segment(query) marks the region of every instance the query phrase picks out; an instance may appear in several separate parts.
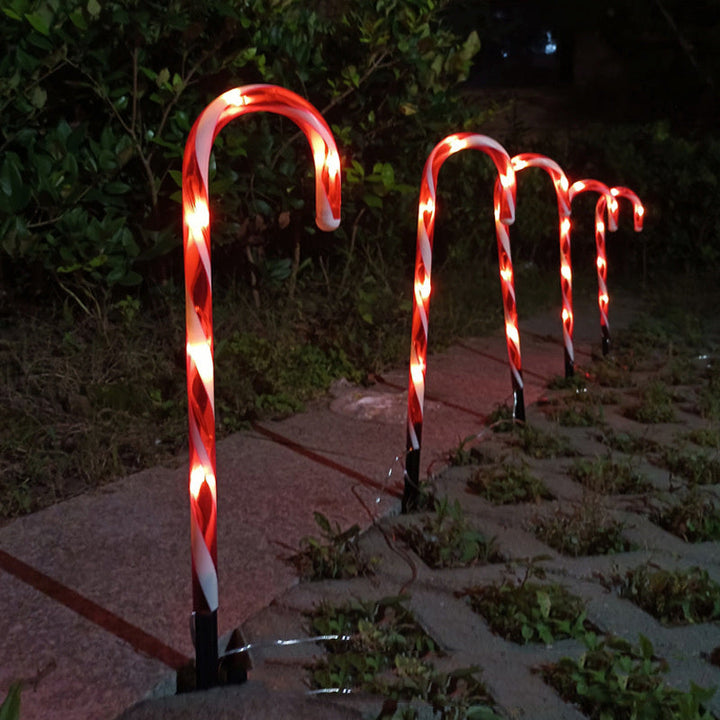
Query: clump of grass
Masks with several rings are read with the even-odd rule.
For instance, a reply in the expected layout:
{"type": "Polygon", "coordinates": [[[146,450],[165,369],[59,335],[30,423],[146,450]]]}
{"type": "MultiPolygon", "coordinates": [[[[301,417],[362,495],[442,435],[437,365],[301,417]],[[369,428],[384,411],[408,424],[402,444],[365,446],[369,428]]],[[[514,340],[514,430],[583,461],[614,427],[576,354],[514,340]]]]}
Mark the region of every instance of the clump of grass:
{"type": "Polygon", "coordinates": [[[641,718],[656,720],[712,720],[712,715],[702,707],[713,697],[715,689],[706,690],[692,683],[690,692],[683,692],[665,684],[661,675],[667,672],[667,662],[655,658],[653,646],[646,637],[639,635],[639,650],[623,639],[612,637],[599,638],[590,632],[585,638],[586,651],[577,659],[565,657],[556,663],[542,666],[540,670],[543,680],[555,689],[565,701],[575,704],[592,720],[637,720],[641,718]]]}
{"type": "Polygon", "coordinates": [[[527,502],[538,502],[544,499],[554,498],[542,482],[531,474],[526,463],[519,464],[506,462],[499,465],[479,468],[467,482],[468,487],[472,492],[477,494],[497,505],[527,502]]]}
{"type": "Polygon", "coordinates": [[[485,424],[496,432],[508,432],[513,429],[515,422],[512,409],[509,405],[502,403],[498,403],[485,420],[485,424]]]}
{"type": "Polygon", "coordinates": [[[605,512],[596,501],[586,500],[569,512],[558,509],[551,517],[537,520],[533,525],[533,530],[537,537],[562,554],[574,557],[589,555],[611,554],[624,552],[630,549],[630,544],[622,535],[623,525],[605,512]]]}
{"type": "Polygon", "coordinates": [[[700,371],[696,364],[689,358],[684,357],[673,359],[661,374],[662,380],[671,385],[690,385],[695,383],[700,377],[700,371]]]}
{"type": "Polygon", "coordinates": [[[712,456],[705,452],[685,449],[679,449],[675,447],[668,447],[657,457],[653,460],[673,473],[681,476],[691,485],[707,485],[720,483],[720,461],[716,456],[712,456]]]}
{"type": "Polygon", "coordinates": [[[162,323],[152,311],[127,323],[110,311],[102,317],[73,315],[68,307],[64,312],[43,308],[33,316],[2,317],[0,351],[0,404],[4,410],[0,415],[0,517],[8,518],[34,511],[76,495],[153,464],[171,463],[185,443],[187,424],[182,373],[174,360],[175,348],[184,346],[180,334],[168,320],[167,310],[162,323]]]}
{"type": "Polygon", "coordinates": [[[344,642],[332,641],[324,643],[327,650],[326,657],[311,668],[312,685],[319,688],[360,688],[373,680],[376,674],[392,667],[395,656],[421,657],[437,652],[435,643],[418,624],[406,606],[407,597],[390,597],[374,602],[354,601],[342,606],[334,606],[326,602],[321,603],[309,616],[312,633],[324,636],[349,636],[349,641],[344,642]]]}
{"type": "Polygon", "coordinates": [[[720,510],[715,505],[710,497],[701,495],[697,490],[691,490],[681,500],[651,514],[651,520],[661,527],[686,541],[691,543],[720,540],[720,510]]]}
{"type": "Polygon", "coordinates": [[[339,691],[363,691],[381,696],[392,705],[393,717],[417,718],[413,707],[398,710],[397,702],[421,701],[430,705],[434,713],[446,720],[459,720],[475,717],[485,720],[500,720],[492,709],[492,699],[480,679],[478,668],[463,668],[447,673],[437,670],[433,664],[440,654],[434,641],[424,632],[405,605],[407,597],[391,597],[372,603],[355,602],[338,607],[323,603],[310,616],[311,632],[323,635],[339,635],[349,637],[345,642],[325,642],[326,655],[309,668],[311,685],[318,689],[335,689],[339,691]]]}
{"type": "Polygon", "coordinates": [[[656,380],[647,384],[640,392],[640,404],[626,409],[626,416],[638,422],[648,424],[667,423],[675,421],[675,412],[672,404],[673,398],[666,385],[656,380]]]}
{"type": "Polygon", "coordinates": [[[720,420],[720,381],[714,385],[703,387],[698,391],[697,400],[697,409],[700,416],[706,419],[715,421],[720,420]]]}
{"type": "Polygon", "coordinates": [[[669,330],[667,321],[654,316],[645,315],[637,318],[632,322],[629,328],[619,331],[614,338],[614,360],[630,369],[657,369],[666,363],[667,358],[673,356],[677,339],[669,330]]]}
{"type": "Polygon", "coordinates": [[[378,558],[368,558],[360,549],[358,544],[360,529],[357,524],[343,531],[337,522],[334,528],[326,516],[316,511],[313,516],[320,530],[321,538],[309,536],[301,539],[301,551],[289,559],[297,569],[301,580],[316,581],[330,579],[346,579],[373,574],[378,558]]]}
{"type": "Polygon", "coordinates": [[[627,368],[621,365],[611,357],[595,360],[589,369],[587,374],[590,381],[602,387],[617,388],[631,387],[634,383],[631,374],[627,368]]]}
{"type": "Polygon", "coordinates": [[[613,450],[631,455],[644,454],[657,449],[657,443],[653,440],[644,436],[638,436],[625,432],[617,432],[610,428],[605,428],[596,438],[613,450]]]}
{"type": "Polygon", "coordinates": [[[594,400],[584,398],[581,394],[563,399],[546,410],[548,417],[566,427],[592,427],[603,423],[604,415],[602,405],[595,403],[594,400]]]}
{"type": "Polygon", "coordinates": [[[699,428],[689,432],[685,437],[690,441],[700,446],[720,449],[720,429],[714,428],[699,428]]]}
{"type": "Polygon", "coordinates": [[[671,571],[644,565],[628,571],[619,588],[620,596],[630,600],[665,625],[674,626],[714,621],[720,618],[720,586],[709,578],[707,571],[695,566],[686,571],[671,571]]]}
{"type": "Polygon", "coordinates": [[[587,391],[587,379],[581,374],[575,374],[569,377],[559,375],[555,376],[548,382],[547,387],[550,390],[564,390],[587,391]]]}
{"type": "Polygon", "coordinates": [[[472,434],[460,441],[456,447],[448,451],[447,455],[447,459],[450,465],[456,467],[476,465],[489,461],[478,445],[471,444],[477,439],[477,434],[472,434]]]}
{"type": "Polygon", "coordinates": [[[570,637],[579,638],[590,630],[582,600],[557,583],[545,584],[528,581],[533,569],[529,569],[522,581],[506,580],[486,586],[475,586],[463,590],[459,595],[465,597],[473,610],[484,617],[493,632],[505,639],[521,644],[540,642],[550,645],[557,640],[570,637]]]}
{"type": "Polygon", "coordinates": [[[436,569],[452,567],[462,567],[479,563],[499,562],[503,559],[497,550],[494,538],[489,540],[469,523],[458,500],[452,503],[446,497],[435,501],[435,513],[427,516],[412,524],[398,527],[396,531],[399,537],[430,567],[436,569]]]}
{"type": "Polygon", "coordinates": [[[576,454],[568,438],[560,434],[553,434],[546,432],[535,426],[525,423],[514,426],[510,442],[520,448],[526,455],[538,459],[544,459],[563,456],[568,457],[576,454]]]}
{"type": "Polygon", "coordinates": [[[570,476],[576,481],[593,491],[602,494],[624,494],[644,492],[652,487],[645,476],[636,469],[629,460],[618,462],[609,457],[585,459],[577,460],[569,471],[570,476]]]}

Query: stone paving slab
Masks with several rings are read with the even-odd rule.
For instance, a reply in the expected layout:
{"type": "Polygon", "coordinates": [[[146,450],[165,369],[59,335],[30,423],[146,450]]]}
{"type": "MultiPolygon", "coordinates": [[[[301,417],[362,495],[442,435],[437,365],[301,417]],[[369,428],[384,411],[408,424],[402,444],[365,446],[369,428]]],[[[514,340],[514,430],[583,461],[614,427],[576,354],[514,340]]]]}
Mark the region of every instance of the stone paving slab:
{"type": "MultiPolygon", "coordinates": [[[[168,679],[168,668],[165,664],[137,653],[131,646],[69,609],[8,574],[0,571],[0,639],[1,660],[0,667],[0,698],[14,680],[21,678],[26,683],[21,700],[21,718],[46,718],[50,720],[80,720],[109,717],[148,693],[149,688],[160,685],[168,679]]],[[[166,691],[171,691],[172,685],[166,686],[166,691]]]]}
{"type": "MultiPolygon", "coordinates": [[[[218,443],[220,616],[220,632],[225,635],[236,626],[253,627],[277,598],[307,592],[286,560],[304,536],[318,533],[312,515],[316,509],[344,527],[357,522],[365,528],[378,516],[394,516],[399,509],[400,465],[395,460],[404,447],[406,370],[397,370],[371,388],[339,387],[334,397],[282,422],[264,422],[251,431],[236,434],[218,443]]],[[[193,654],[189,633],[190,568],[185,467],[176,469],[156,468],[0,527],[0,550],[76,593],[137,630],[156,639],[180,658],[193,654]]],[[[174,677],[172,668],[140,654],[102,626],[94,625],[8,574],[1,573],[0,610],[8,627],[2,647],[0,694],[14,677],[35,675],[43,647],[68,648],[77,632],[87,641],[76,654],[69,652],[23,696],[23,718],[116,717],[134,699],[168,691],[174,677]],[[63,703],[51,701],[59,687],[81,687],[85,693],[67,692],[63,703]],[[33,636],[26,618],[49,618],[33,636]],[[88,713],[90,696],[98,697],[102,711],[88,713]],[[114,668],[113,680],[107,680],[106,666],[114,668]]],[[[440,469],[448,450],[469,435],[483,435],[482,417],[511,396],[504,337],[500,333],[430,357],[422,468],[440,469]]],[[[547,339],[557,330],[555,317],[533,322],[534,334],[523,340],[528,405],[543,395],[547,374],[558,375],[562,367],[562,346],[547,339]]],[[[495,511],[492,520],[510,548],[529,554],[543,544],[495,511]]],[[[388,591],[413,579],[430,596],[441,591],[420,571],[411,572],[407,563],[390,554],[398,562],[397,575],[386,582],[388,591]]],[[[168,717],[204,700],[163,700],[168,717]]],[[[276,689],[282,690],[294,672],[285,668],[276,689]]],[[[498,645],[485,630],[477,630],[488,648],[498,645]]],[[[223,703],[208,701],[220,718],[223,703]]],[[[538,700],[537,717],[543,717],[545,700],[538,700]]],[[[458,649],[458,653],[475,658],[478,651],[458,649]]],[[[256,674],[271,683],[275,673],[256,674]]],[[[499,660],[497,676],[507,674],[499,660]]],[[[272,637],[272,621],[264,629],[272,637]]],[[[538,682],[529,676],[527,688],[538,682]]],[[[211,697],[225,697],[219,689],[211,697]]]]}

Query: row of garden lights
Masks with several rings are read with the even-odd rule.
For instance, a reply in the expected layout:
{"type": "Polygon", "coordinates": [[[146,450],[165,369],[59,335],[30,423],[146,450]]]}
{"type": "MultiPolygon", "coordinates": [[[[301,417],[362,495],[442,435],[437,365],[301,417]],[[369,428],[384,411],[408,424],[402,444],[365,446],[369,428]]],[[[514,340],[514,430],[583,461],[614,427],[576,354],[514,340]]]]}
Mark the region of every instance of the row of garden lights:
{"type": "MultiPolygon", "coordinates": [[[[270,85],[249,85],[224,92],[201,113],[191,130],[185,149],[182,185],[186,312],[186,343],[190,457],[189,470],[193,604],[197,688],[206,688],[217,684],[218,658],[217,617],[218,604],[217,555],[217,511],[210,224],[208,181],[211,149],[216,136],[231,119],[252,112],[272,112],[288,117],[303,131],[312,149],[316,182],[316,221],[319,228],[330,232],[340,225],[341,186],[340,159],[331,130],[319,112],[303,98],[283,88],[270,85]]],[[[524,420],[522,364],[508,226],[514,222],[516,191],[515,173],[527,167],[541,167],[551,175],[557,195],[560,224],[562,315],[566,375],[572,375],[574,362],[573,341],[572,276],[570,256],[570,210],[573,196],[585,191],[599,192],[595,222],[600,313],[604,352],[609,349],[608,298],[606,283],[605,228],[603,218],[607,212],[609,230],[617,229],[618,197],[630,198],[635,210],[635,230],[641,230],[644,209],[636,195],[626,188],[610,188],[592,179],[569,184],[564,172],[551,159],[528,153],[511,158],[500,144],[488,137],[471,133],[458,133],[443,139],[432,151],[425,164],[420,191],[408,399],[407,448],[403,508],[414,505],[418,492],[427,350],[432,253],[438,173],[446,158],[469,147],[488,153],[499,172],[494,191],[494,209],[507,343],[514,399],[514,418],[524,420]]]]}

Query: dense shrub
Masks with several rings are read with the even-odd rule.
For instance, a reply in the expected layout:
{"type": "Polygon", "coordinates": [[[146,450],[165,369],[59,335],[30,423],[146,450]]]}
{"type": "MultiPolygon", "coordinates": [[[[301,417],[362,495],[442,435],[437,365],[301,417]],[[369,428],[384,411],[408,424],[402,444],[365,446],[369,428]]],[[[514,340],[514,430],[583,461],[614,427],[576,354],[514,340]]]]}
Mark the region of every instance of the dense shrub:
{"type": "MultiPolygon", "coordinates": [[[[70,0],[14,0],[4,3],[0,37],[6,51],[0,62],[0,107],[3,116],[0,169],[0,233],[6,278],[21,293],[50,276],[69,290],[91,293],[118,285],[137,285],[148,272],[148,262],[179,248],[179,209],[176,203],[184,142],[192,122],[209,100],[228,87],[260,81],[281,84],[309,98],[324,113],[337,135],[347,173],[344,194],[346,228],[331,240],[317,235],[303,242],[311,256],[347,240],[352,230],[358,245],[382,233],[383,251],[391,257],[399,252],[398,224],[413,227],[400,197],[413,187],[427,146],[464,115],[447,91],[465,76],[478,45],[475,34],[464,42],[440,24],[441,5],[430,0],[320,3],[311,8],[298,0],[151,3],[127,0],[105,2],[70,0]]],[[[294,125],[271,115],[234,122],[216,141],[211,192],[215,200],[214,245],[237,265],[250,257],[256,276],[286,281],[297,268],[297,257],[290,261],[301,235],[310,234],[311,189],[307,143],[296,138],[294,125]],[[256,251],[274,235],[274,261],[256,251]]]]}

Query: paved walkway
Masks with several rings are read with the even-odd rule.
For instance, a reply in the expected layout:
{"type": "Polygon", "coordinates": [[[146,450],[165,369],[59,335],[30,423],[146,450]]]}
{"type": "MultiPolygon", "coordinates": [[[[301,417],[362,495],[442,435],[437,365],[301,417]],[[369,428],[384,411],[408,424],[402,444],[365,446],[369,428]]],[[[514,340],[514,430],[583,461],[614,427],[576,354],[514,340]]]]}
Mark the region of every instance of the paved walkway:
{"type": "MultiPolygon", "coordinates": [[[[14,679],[23,678],[22,720],[58,720],[227,717],[359,718],[353,704],[340,707],[303,697],[296,666],[287,674],[261,662],[245,686],[149,701],[127,710],[143,699],[173,695],[176,672],[193,654],[189,631],[190,565],[185,465],[177,469],[153,468],[9,524],[0,529],[0,698],[14,679]]],[[[258,423],[252,431],[238,433],[218,443],[220,632],[225,638],[240,625],[252,640],[297,635],[299,611],[321,598],[350,592],[343,584],[297,584],[295,571],[286,561],[305,535],[317,534],[312,511],[319,511],[344,527],[357,522],[364,527],[397,514],[402,483],[401,455],[404,443],[406,369],[387,373],[372,389],[336,384],[332,397],[285,421],[258,423]]],[[[565,705],[528,669],[537,659],[531,650],[513,648],[489,633],[483,623],[457,600],[451,610],[443,605],[464,580],[460,570],[452,580],[422,568],[413,591],[413,606],[440,644],[484,667],[484,677],[500,707],[535,718],[577,718],[577,711],[565,705]],[[522,686],[507,684],[512,667],[521,668],[522,686]]],[[[447,450],[483,428],[483,418],[498,404],[511,397],[504,338],[499,334],[463,342],[429,358],[422,468],[441,469],[447,450]]],[[[548,313],[520,325],[528,407],[543,394],[548,380],[563,370],[559,320],[548,313]]],[[[519,527],[531,509],[472,508],[498,531],[501,545],[518,557],[548,552],[540,542],[529,540],[519,527]]],[[[588,583],[586,575],[608,559],[570,562],[556,558],[557,571],[570,574],[597,611],[596,624],[615,628],[616,603],[588,583]]],[[[720,630],[703,626],[686,631],[681,644],[692,661],[684,667],[699,684],[720,683],[716,668],[700,660],[697,650],[720,646],[720,630]]],[[[687,550],[681,542],[638,531],[652,558],[656,546],[683,562],[710,555],[706,547],[687,550]]],[[[588,307],[577,310],[577,362],[581,364],[599,335],[595,311],[588,307]]],[[[665,648],[678,648],[640,612],[620,614],[627,632],[643,629],[665,648]]],[[[394,559],[385,561],[377,582],[391,594],[408,581],[407,568],[394,559]]],[[[616,328],[630,317],[618,300],[611,319],[616,328]]],[[[578,488],[557,486],[551,488],[557,498],[572,497],[578,488]]],[[[379,593],[359,580],[355,591],[379,593]]],[[[710,561],[711,575],[720,577],[720,569],[710,561]]]]}

